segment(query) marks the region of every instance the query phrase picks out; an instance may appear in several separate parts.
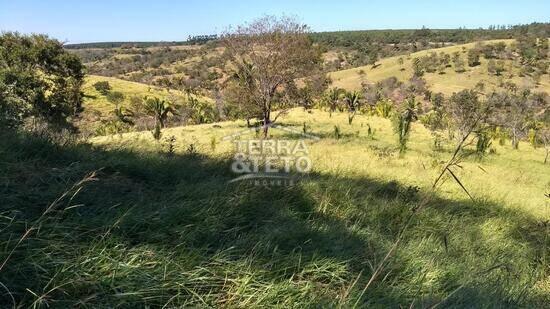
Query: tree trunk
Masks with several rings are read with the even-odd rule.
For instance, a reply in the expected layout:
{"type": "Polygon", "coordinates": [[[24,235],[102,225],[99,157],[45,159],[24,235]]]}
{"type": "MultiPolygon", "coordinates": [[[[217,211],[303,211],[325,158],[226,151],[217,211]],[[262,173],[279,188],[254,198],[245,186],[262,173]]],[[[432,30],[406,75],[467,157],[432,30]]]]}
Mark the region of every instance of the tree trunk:
{"type": "Polygon", "coordinates": [[[512,143],[513,149],[517,150],[519,147],[519,139],[516,132],[516,129],[512,129],[512,143]]]}
{"type": "Polygon", "coordinates": [[[160,140],[161,134],[161,125],[158,119],[156,119],[155,124],[154,130],[153,132],[153,136],[156,140],[160,140]]]}
{"type": "Polygon", "coordinates": [[[268,137],[268,132],[269,126],[271,122],[270,119],[270,114],[269,112],[265,112],[264,114],[263,125],[263,134],[265,139],[269,138],[268,137]]]}
{"type": "Polygon", "coordinates": [[[516,151],[519,147],[519,139],[518,141],[517,137],[513,136],[512,141],[513,150],[514,148],[516,151]]]}
{"type": "Polygon", "coordinates": [[[250,122],[250,118],[248,118],[246,119],[247,125],[247,127],[250,128],[251,127],[250,122]]]}
{"type": "Polygon", "coordinates": [[[544,162],[545,165],[548,161],[548,158],[550,154],[550,148],[547,147],[546,150],[546,154],[544,162]]]}
{"type": "Polygon", "coordinates": [[[164,119],[163,120],[160,116],[157,120],[161,128],[165,128],[164,119]]]}

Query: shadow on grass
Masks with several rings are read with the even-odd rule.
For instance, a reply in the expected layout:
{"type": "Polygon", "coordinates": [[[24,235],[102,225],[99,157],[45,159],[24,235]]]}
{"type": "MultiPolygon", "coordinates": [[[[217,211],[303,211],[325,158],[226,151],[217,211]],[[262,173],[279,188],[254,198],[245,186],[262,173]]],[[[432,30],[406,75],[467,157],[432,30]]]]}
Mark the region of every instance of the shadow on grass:
{"type": "Polygon", "coordinates": [[[2,261],[6,258],[21,236],[53,201],[90,171],[98,171],[97,181],[89,183],[76,195],[62,200],[63,211],[55,212],[18,246],[0,273],[0,281],[6,289],[0,293],[3,304],[67,306],[208,306],[350,306],[357,302],[361,306],[429,306],[444,300],[446,305],[459,307],[539,305],[546,301],[534,286],[545,274],[545,223],[519,211],[510,210],[489,201],[478,202],[447,200],[435,196],[415,219],[401,246],[373,287],[359,297],[373,270],[389,249],[412,208],[425,194],[416,188],[397,183],[344,175],[312,174],[293,187],[263,187],[240,183],[231,184],[230,161],[197,155],[167,155],[102,149],[84,145],[61,147],[27,136],[12,134],[3,136],[0,142],[0,166],[3,172],[0,180],[2,261]]]}

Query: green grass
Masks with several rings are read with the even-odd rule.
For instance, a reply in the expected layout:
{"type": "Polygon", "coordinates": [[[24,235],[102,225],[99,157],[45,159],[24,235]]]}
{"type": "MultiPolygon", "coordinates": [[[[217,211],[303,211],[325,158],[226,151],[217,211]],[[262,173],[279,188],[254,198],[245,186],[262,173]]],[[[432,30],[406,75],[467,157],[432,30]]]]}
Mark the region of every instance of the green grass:
{"type": "MultiPolygon", "coordinates": [[[[1,262],[15,249],[0,272],[0,304],[12,307],[12,300],[24,307],[34,304],[53,307],[173,307],[182,306],[239,307],[353,307],[428,307],[443,301],[440,307],[542,307],[550,301],[548,254],[548,200],[543,194],[550,192],[550,170],[542,162],[544,154],[524,143],[514,152],[509,145],[495,146],[497,153],[479,161],[469,159],[457,173],[476,201],[471,201],[450,178],[434,196],[428,189],[442,164],[450,155],[450,141],[442,152],[431,151],[429,134],[420,124],[413,127],[409,152],[400,158],[389,120],[358,115],[350,127],[342,113],[329,118],[326,112],[293,110],[281,123],[301,130],[303,120],[321,140],[307,142],[314,167],[311,174],[293,187],[259,187],[227,182],[235,176],[230,172],[232,144],[220,141],[222,136],[243,129],[244,122],[228,122],[163,130],[164,138],[176,136],[176,154],[166,155],[166,141],[154,142],[149,131],[93,139],[91,143],[63,147],[18,134],[6,133],[0,138],[1,262]],[[402,242],[380,277],[360,296],[374,269],[391,247],[412,206],[429,196],[429,204],[415,217],[402,242]],[[91,171],[98,171],[95,180],[70,189],[91,171]],[[70,192],[46,216],[39,215],[66,191],[70,192]],[[343,136],[337,140],[331,137],[335,124],[340,126],[343,136]],[[366,136],[368,122],[376,131],[373,139],[366,136]],[[29,227],[35,228],[22,242],[17,242],[29,227]],[[218,141],[214,150],[210,147],[213,136],[218,141]],[[186,151],[192,143],[198,153],[186,151]]],[[[271,130],[274,137],[296,138],[283,131],[271,130]]]]}
{"type": "MultiPolygon", "coordinates": [[[[334,86],[350,90],[360,90],[362,82],[376,82],[394,76],[402,81],[406,81],[413,75],[412,66],[412,59],[428,55],[431,52],[439,53],[444,52],[451,55],[455,52],[460,52],[462,58],[465,62],[465,66],[466,72],[460,73],[455,72],[453,67],[445,69],[445,74],[433,73],[426,73],[424,76],[430,89],[434,92],[441,92],[447,95],[457,92],[464,89],[472,89],[479,82],[485,83],[486,89],[489,91],[498,87],[501,81],[511,81],[515,83],[519,86],[528,86],[538,91],[543,91],[550,92],[550,80],[546,74],[541,78],[540,85],[535,85],[530,77],[519,77],[519,68],[515,67],[511,61],[505,61],[505,65],[506,71],[500,76],[496,76],[488,73],[487,68],[488,61],[481,56],[481,65],[474,67],[468,67],[467,62],[467,54],[461,52],[463,47],[468,50],[474,47],[475,43],[458,45],[421,51],[409,55],[384,58],[377,62],[378,66],[374,69],[371,65],[329,73],[334,86]],[[397,61],[402,56],[404,60],[404,65],[400,66],[397,61]],[[361,70],[366,73],[364,76],[358,75],[361,70]]],[[[484,42],[489,43],[504,42],[510,45],[514,40],[493,40],[484,42]]]]}

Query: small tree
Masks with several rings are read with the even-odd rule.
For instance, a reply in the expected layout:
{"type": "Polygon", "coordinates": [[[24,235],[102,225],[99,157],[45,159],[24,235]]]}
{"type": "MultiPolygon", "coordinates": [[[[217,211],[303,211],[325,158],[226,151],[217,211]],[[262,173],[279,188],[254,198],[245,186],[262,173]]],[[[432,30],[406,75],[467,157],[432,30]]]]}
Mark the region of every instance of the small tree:
{"type": "Polygon", "coordinates": [[[460,55],[458,52],[453,55],[453,60],[454,68],[455,72],[460,73],[461,73],[465,72],[464,63],[464,62],[460,56],[460,55]]]}
{"type": "Polygon", "coordinates": [[[495,74],[496,76],[500,76],[503,71],[504,73],[505,69],[504,62],[501,60],[495,61],[494,59],[490,59],[488,63],[488,67],[487,68],[489,73],[491,74],[495,74]]]}
{"type": "Polygon", "coordinates": [[[432,95],[430,100],[432,104],[431,110],[427,113],[421,117],[421,121],[424,125],[424,126],[430,130],[432,135],[434,138],[434,148],[439,149],[441,145],[441,136],[440,131],[446,128],[446,122],[444,110],[445,99],[442,93],[438,93],[433,95],[432,95]]]}
{"type": "Polygon", "coordinates": [[[449,54],[442,52],[441,52],[439,56],[440,64],[442,66],[446,68],[450,66],[451,58],[449,54]]]}
{"type": "Polygon", "coordinates": [[[398,139],[400,151],[400,153],[405,153],[407,148],[407,143],[409,138],[411,125],[413,122],[417,120],[417,112],[416,114],[417,104],[415,99],[413,95],[405,101],[403,105],[398,112],[394,114],[393,125],[395,133],[398,135],[398,139]]]}
{"type": "Polygon", "coordinates": [[[328,107],[329,111],[329,117],[331,117],[333,112],[335,112],[338,108],[339,104],[341,103],[341,99],[342,95],[344,92],[344,90],[336,87],[327,91],[324,96],[322,100],[322,103],[328,107]]]}
{"type": "Polygon", "coordinates": [[[487,152],[492,144],[491,136],[490,135],[487,130],[480,130],[476,132],[475,132],[477,140],[476,145],[476,153],[479,159],[482,159],[487,153],[487,152]]]}
{"type": "Polygon", "coordinates": [[[412,62],[413,74],[414,76],[419,77],[423,76],[424,74],[424,67],[423,67],[421,59],[417,58],[414,58],[412,62]]]}
{"type": "Polygon", "coordinates": [[[354,92],[346,92],[344,96],[344,101],[346,104],[348,111],[348,124],[351,125],[354,118],[361,105],[360,93],[356,91],[352,91],[354,92]]]}
{"type": "Polygon", "coordinates": [[[497,60],[496,65],[496,70],[495,72],[497,76],[499,76],[504,72],[506,71],[505,66],[505,62],[502,60],[497,60]]]}
{"type": "Polygon", "coordinates": [[[93,86],[96,90],[97,91],[103,95],[106,96],[112,89],[108,81],[99,81],[95,83],[94,82],[93,86]]]}
{"type": "Polygon", "coordinates": [[[249,72],[253,71],[250,63],[243,63],[243,66],[233,73],[226,83],[223,90],[223,97],[225,98],[228,109],[228,115],[233,118],[244,118],[247,123],[247,127],[251,127],[250,120],[254,118],[260,119],[263,115],[261,107],[257,104],[253,93],[248,90],[253,88],[253,79],[249,72]]]}
{"type": "Polygon", "coordinates": [[[520,140],[526,136],[535,115],[535,102],[529,98],[528,93],[516,94],[508,92],[502,92],[504,93],[493,94],[489,99],[494,105],[498,107],[499,112],[494,114],[495,122],[499,125],[508,129],[508,132],[512,140],[512,145],[514,149],[518,149],[520,140]]]}
{"type": "Polygon", "coordinates": [[[128,125],[133,126],[135,122],[131,119],[134,117],[134,113],[130,110],[126,108],[117,106],[114,110],[114,114],[118,120],[128,125]]]}
{"type": "Polygon", "coordinates": [[[145,101],[145,109],[149,115],[155,118],[155,127],[153,132],[153,136],[156,140],[160,140],[161,136],[161,129],[165,127],[165,122],[167,119],[169,114],[176,114],[174,108],[166,101],[156,97],[152,98],[147,98],[145,101]]]}
{"type": "Polygon", "coordinates": [[[463,140],[465,136],[471,133],[471,128],[477,129],[477,126],[481,124],[489,116],[486,112],[486,108],[479,99],[477,92],[473,90],[463,90],[452,95],[445,106],[445,111],[449,117],[450,123],[459,134],[459,140],[463,140]]]}

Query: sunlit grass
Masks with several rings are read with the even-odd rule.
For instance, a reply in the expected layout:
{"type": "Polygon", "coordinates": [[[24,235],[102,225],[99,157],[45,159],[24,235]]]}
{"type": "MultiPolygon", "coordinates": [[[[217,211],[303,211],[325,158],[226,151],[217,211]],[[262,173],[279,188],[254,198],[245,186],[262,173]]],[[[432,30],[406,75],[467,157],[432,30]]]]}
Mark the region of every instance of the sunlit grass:
{"type": "MultiPolygon", "coordinates": [[[[408,153],[399,157],[396,138],[387,119],[359,115],[349,127],[346,115],[296,109],[279,122],[300,132],[305,121],[308,133],[322,137],[307,142],[314,167],[310,175],[293,187],[260,187],[228,182],[236,176],[229,170],[234,146],[221,138],[245,128],[244,122],[229,122],[165,129],[161,142],[154,141],[149,131],[94,138],[90,144],[61,147],[32,138],[10,134],[0,139],[0,195],[1,261],[7,266],[0,270],[0,281],[9,293],[0,292],[0,303],[6,307],[19,306],[158,307],[337,307],[429,307],[439,303],[444,307],[543,307],[549,300],[548,262],[548,203],[544,195],[550,184],[550,170],[542,163],[544,154],[523,142],[517,152],[508,145],[495,147],[498,152],[483,159],[464,162],[458,175],[476,200],[472,202],[454,182],[449,179],[434,196],[428,190],[442,163],[449,157],[452,144],[449,140],[443,152],[432,151],[430,134],[419,123],[414,125],[408,153]],[[365,293],[361,294],[372,273],[393,244],[413,205],[428,196],[427,206],[419,212],[382,274],[365,293]],[[70,187],[95,169],[96,177],[80,189],[70,187]],[[70,192],[57,203],[56,210],[39,219],[42,212],[65,192],[70,192]],[[176,136],[175,154],[167,154],[167,137],[176,136]],[[336,140],[333,135],[334,125],[341,128],[342,137],[336,140]],[[374,137],[367,135],[367,123],[375,130],[374,137]],[[34,228],[23,241],[18,242],[30,226],[34,228]]],[[[298,139],[300,135],[271,129],[272,138],[298,139]]]]}
{"type": "MultiPolygon", "coordinates": [[[[297,133],[293,138],[297,138],[302,130],[304,121],[310,134],[326,137],[318,141],[307,140],[315,172],[372,177],[386,181],[396,180],[400,182],[425,188],[431,186],[444,161],[450,157],[455,141],[447,140],[443,151],[433,151],[433,140],[430,132],[418,123],[414,123],[408,152],[401,157],[397,152],[397,138],[393,132],[390,120],[374,116],[358,115],[351,127],[347,123],[347,116],[342,113],[335,114],[331,117],[325,112],[318,110],[306,112],[301,109],[295,109],[281,120],[283,124],[291,126],[297,133]],[[334,126],[339,126],[343,136],[339,141],[333,138],[334,126]],[[374,138],[367,137],[368,125],[374,132],[374,138]]],[[[457,171],[470,191],[480,198],[493,200],[507,206],[525,209],[534,214],[550,218],[550,210],[547,205],[546,191],[550,191],[550,167],[543,164],[545,152],[542,148],[535,149],[525,141],[518,150],[513,150],[509,141],[503,147],[493,140],[492,147],[497,152],[480,160],[474,157],[463,163],[463,169],[457,171]]],[[[163,135],[165,139],[173,135],[176,139],[176,152],[185,153],[191,144],[201,153],[208,155],[227,155],[234,151],[234,144],[229,141],[222,141],[223,137],[242,130],[245,126],[245,122],[224,122],[215,125],[211,124],[165,129],[163,135]],[[217,144],[212,151],[212,140],[217,144]]],[[[138,132],[111,136],[94,138],[94,143],[118,147],[125,147],[151,151],[162,151],[166,146],[166,141],[155,142],[150,132],[138,132]]],[[[467,197],[461,189],[452,182],[443,187],[441,194],[454,199],[466,199],[467,197]]],[[[288,135],[285,131],[272,129],[270,134],[275,138],[288,135]]],[[[258,138],[251,130],[246,138],[258,138]]]]}

